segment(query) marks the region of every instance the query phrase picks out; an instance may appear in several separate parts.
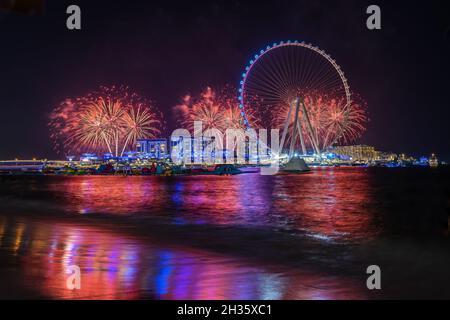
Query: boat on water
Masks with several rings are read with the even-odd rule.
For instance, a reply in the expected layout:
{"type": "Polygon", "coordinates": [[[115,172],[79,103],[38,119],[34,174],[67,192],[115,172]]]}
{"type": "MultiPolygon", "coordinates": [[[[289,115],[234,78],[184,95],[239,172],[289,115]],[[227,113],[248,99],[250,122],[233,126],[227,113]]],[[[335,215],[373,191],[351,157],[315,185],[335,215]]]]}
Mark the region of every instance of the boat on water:
{"type": "Polygon", "coordinates": [[[231,164],[219,164],[215,166],[207,168],[203,167],[199,168],[192,168],[184,173],[194,175],[234,175],[243,173],[240,169],[235,166],[231,164]]]}
{"type": "Polygon", "coordinates": [[[11,173],[9,174],[16,173],[14,174],[23,173],[40,173],[44,170],[45,166],[45,162],[41,161],[19,160],[14,160],[10,161],[0,161],[0,172],[3,173],[11,173]]]}
{"type": "MultiPolygon", "coordinates": [[[[261,171],[261,166],[242,166],[231,164],[218,164],[214,166],[171,166],[165,163],[155,163],[150,166],[133,166],[126,164],[118,164],[106,163],[100,164],[82,165],[78,163],[69,163],[65,161],[51,161],[41,160],[37,161],[25,160],[15,160],[11,161],[0,161],[0,174],[5,175],[67,175],[71,176],[98,175],[159,175],[163,176],[178,175],[234,175],[246,173],[257,173],[261,171]]],[[[295,174],[309,172],[310,168],[306,164],[304,160],[299,158],[293,158],[285,165],[280,168],[279,174],[295,174]]]]}
{"type": "Polygon", "coordinates": [[[0,174],[6,174],[19,175],[23,174],[27,175],[32,174],[51,174],[56,172],[62,169],[67,165],[67,161],[51,160],[9,160],[5,161],[0,161],[0,174]]]}

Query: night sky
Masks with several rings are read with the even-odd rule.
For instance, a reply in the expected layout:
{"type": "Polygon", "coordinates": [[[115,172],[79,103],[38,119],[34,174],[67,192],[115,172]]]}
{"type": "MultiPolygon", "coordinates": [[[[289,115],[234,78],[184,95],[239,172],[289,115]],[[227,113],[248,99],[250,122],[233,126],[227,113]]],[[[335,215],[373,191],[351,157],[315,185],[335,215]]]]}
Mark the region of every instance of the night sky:
{"type": "Polygon", "coordinates": [[[367,101],[370,120],[367,131],[357,143],[370,144],[383,151],[403,152],[419,156],[436,152],[440,158],[450,160],[450,13],[448,1],[424,1],[419,5],[409,1],[362,1],[353,0],[331,1],[320,0],[272,1],[145,1],[56,1],[46,1],[43,14],[28,14],[0,11],[0,159],[13,158],[61,158],[52,149],[47,126],[49,112],[63,99],[85,94],[101,85],[126,84],[145,97],[153,100],[165,114],[169,129],[174,129],[171,110],[183,95],[189,92],[196,94],[206,86],[237,85],[243,70],[248,61],[260,48],[277,41],[290,39],[310,42],[329,53],[339,64],[347,76],[351,89],[367,101]],[[70,31],[66,29],[66,7],[71,4],[80,5],[82,12],[82,31],[70,31]],[[366,7],[371,4],[378,4],[382,11],[382,30],[371,31],[366,28],[366,7]]]}

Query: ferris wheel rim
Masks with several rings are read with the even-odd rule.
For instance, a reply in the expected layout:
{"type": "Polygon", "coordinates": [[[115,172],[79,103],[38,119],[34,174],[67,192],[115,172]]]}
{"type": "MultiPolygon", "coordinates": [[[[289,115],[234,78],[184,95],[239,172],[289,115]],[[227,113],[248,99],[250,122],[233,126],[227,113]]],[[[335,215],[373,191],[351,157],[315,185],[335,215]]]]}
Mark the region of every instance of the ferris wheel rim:
{"type": "Polygon", "coordinates": [[[331,64],[338,74],[341,80],[344,87],[346,99],[346,106],[351,105],[351,92],[350,87],[344,73],[334,59],[328,54],[323,50],[318,47],[306,42],[302,41],[294,40],[296,41],[287,40],[289,41],[282,41],[268,45],[258,53],[254,55],[245,68],[241,76],[238,99],[242,117],[244,118],[244,123],[249,129],[250,125],[247,118],[245,112],[245,108],[244,95],[246,82],[249,74],[256,63],[264,56],[268,53],[272,51],[283,47],[292,46],[302,47],[316,52],[324,58],[331,64]]]}

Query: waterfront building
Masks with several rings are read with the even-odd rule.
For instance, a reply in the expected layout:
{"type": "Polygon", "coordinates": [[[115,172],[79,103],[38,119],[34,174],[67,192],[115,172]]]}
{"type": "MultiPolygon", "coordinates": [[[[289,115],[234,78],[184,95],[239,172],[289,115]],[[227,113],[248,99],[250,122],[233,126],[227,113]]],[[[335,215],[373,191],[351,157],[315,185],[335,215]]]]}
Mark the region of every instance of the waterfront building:
{"type": "Polygon", "coordinates": [[[376,159],[376,160],[384,162],[393,162],[399,159],[398,155],[396,153],[388,152],[378,152],[378,156],[376,159]]]}
{"type": "Polygon", "coordinates": [[[141,139],[137,140],[136,147],[136,151],[139,157],[153,159],[164,160],[168,158],[169,156],[167,141],[167,139],[159,138],[161,139],[141,139]]]}
{"type": "Polygon", "coordinates": [[[380,153],[376,151],[373,146],[363,145],[354,145],[352,146],[337,146],[332,149],[332,153],[333,153],[344,158],[347,158],[353,161],[366,162],[378,160],[380,156],[380,153]]]}
{"type": "Polygon", "coordinates": [[[98,161],[99,159],[96,154],[92,153],[83,153],[80,157],[80,161],[83,162],[87,163],[94,162],[98,161]]]}
{"type": "Polygon", "coordinates": [[[433,153],[429,159],[429,166],[432,167],[437,167],[439,166],[439,162],[435,154],[433,153]]]}
{"type": "Polygon", "coordinates": [[[363,145],[354,145],[352,146],[337,146],[331,149],[332,154],[333,153],[342,160],[348,160],[352,162],[369,163],[391,163],[396,162],[407,163],[411,163],[416,160],[412,157],[408,156],[404,154],[398,155],[396,153],[388,152],[377,151],[373,146],[363,145]]]}
{"type": "Polygon", "coordinates": [[[199,138],[195,137],[186,138],[186,137],[181,136],[177,138],[173,136],[170,144],[171,152],[171,156],[180,159],[185,159],[186,163],[200,164],[209,163],[222,163],[219,160],[221,157],[223,160],[224,150],[215,150],[214,137],[203,137],[199,138]]]}
{"type": "Polygon", "coordinates": [[[258,155],[254,154],[250,155],[249,142],[247,141],[243,151],[244,155],[243,157],[238,157],[238,152],[235,147],[232,149],[227,149],[223,143],[215,144],[215,137],[172,137],[170,144],[172,161],[179,161],[180,159],[184,159],[184,163],[201,164],[217,164],[229,162],[242,164],[250,162],[257,163],[270,158],[270,154],[264,155],[258,155]]]}
{"type": "Polygon", "coordinates": [[[412,163],[416,161],[417,159],[409,155],[407,155],[403,153],[399,155],[398,158],[401,161],[407,162],[411,162],[412,163]]]}

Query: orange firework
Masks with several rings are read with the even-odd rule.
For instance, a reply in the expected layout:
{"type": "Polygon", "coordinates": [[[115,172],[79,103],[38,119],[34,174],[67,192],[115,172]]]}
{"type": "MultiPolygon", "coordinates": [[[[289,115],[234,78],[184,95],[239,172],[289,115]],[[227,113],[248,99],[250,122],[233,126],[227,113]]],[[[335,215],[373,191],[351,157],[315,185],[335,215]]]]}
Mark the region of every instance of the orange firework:
{"type": "Polygon", "coordinates": [[[127,87],[114,87],[101,87],[100,90],[81,97],[65,100],[51,113],[49,125],[51,130],[51,136],[54,141],[56,150],[63,149],[67,152],[108,152],[116,156],[122,156],[127,147],[133,146],[138,138],[150,138],[161,132],[162,126],[162,116],[156,112],[151,104],[136,94],[130,92],[127,87]]]}

